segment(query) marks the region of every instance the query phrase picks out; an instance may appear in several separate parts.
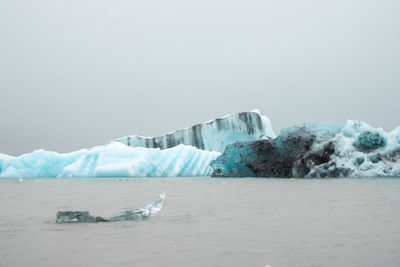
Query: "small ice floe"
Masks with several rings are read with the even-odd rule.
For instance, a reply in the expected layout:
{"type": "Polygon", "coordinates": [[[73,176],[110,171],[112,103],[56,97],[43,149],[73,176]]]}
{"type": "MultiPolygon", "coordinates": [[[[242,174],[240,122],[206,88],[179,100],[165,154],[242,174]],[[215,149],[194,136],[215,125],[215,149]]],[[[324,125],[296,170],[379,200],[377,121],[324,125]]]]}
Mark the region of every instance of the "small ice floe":
{"type": "Polygon", "coordinates": [[[23,182],[23,179],[21,178],[18,179],[19,182],[23,182]]]}
{"type": "Polygon", "coordinates": [[[57,216],[56,223],[91,223],[104,222],[127,221],[138,221],[148,219],[158,213],[163,207],[165,199],[165,193],[159,195],[157,199],[143,208],[137,208],[139,209],[125,211],[117,215],[108,218],[104,218],[99,216],[92,216],[89,212],[85,211],[58,211],[57,216]]]}

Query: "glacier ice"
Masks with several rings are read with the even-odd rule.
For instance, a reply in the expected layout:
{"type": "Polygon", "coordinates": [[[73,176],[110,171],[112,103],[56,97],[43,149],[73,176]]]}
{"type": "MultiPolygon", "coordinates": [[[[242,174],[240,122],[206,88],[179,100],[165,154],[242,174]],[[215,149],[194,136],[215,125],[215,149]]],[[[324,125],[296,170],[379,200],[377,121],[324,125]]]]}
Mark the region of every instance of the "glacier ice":
{"type": "Polygon", "coordinates": [[[275,136],[268,118],[260,115],[258,109],[250,112],[245,112],[232,114],[184,129],[159,137],[149,137],[131,136],[115,140],[104,146],[95,147],[89,150],[85,149],[61,154],[54,152],[39,150],[16,157],[0,154],[0,177],[15,177],[19,178],[40,177],[161,177],[184,176],[210,176],[212,169],[209,163],[220,155],[220,151],[224,151],[226,145],[242,140],[250,141],[268,138],[275,136]]]}
{"type": "Polygon", "coordinates": [[[263,139],[270,137],[275,137],[269,118],[265,116],[261,116],[259,110],[254,110],[250,112],[235,113],[200,124],[172,132],[163,136],[155,137],[146,137],[134,135],[116,139],[110,142],[120,142],[126,145],[134,147],[160,148],[163,149],[170,148],[180,144],[189,145],[196,147],[203,150],[223,152],[227,145],[240,141],[251,141],[263,139]]]}
{"type": "Polygon", "coordinates": [[[279,136],[275,136],[268,118],[260,115],[258,109],[251,112],[245,112],[232,114],[158,137],[143,137],[134,135],[114,140],[107,145],[61,154],[54,152],[39,150],[17,157],[0,154],[0,177],[28,178],[33,177],[170,177],[175,176],[191,177],[195,176],[266,177],[333,177],[400,176],[400,126],[389,133],[380,128],[374,128],[363,122],[350,120],[344,125],[332,122],[307,123],[286,128],[281,131],[279,136]]]}
{"type": "Polygon", "coordinates": [[[14,158],[14,157],[4,154],[0,153],[0,173],[1,175],[2,171],[5,167],[7,162],[8,162],[14,158]]]}
{"type": "Polygon", "coordinates": [[[157,199],[143,208],[125,211],[115,216],[108,218],[98,216],[94,216],[90,215],[88,211],[58,211],[56,221],[58,223],[91,223],[104,222],[127,221],[138,221],[148,219],[152,216],[156,215],[163,207],[165,200],[165,193],[159,195],[157,199]]]}
{"type": "Polygon", "coordinates": [[[212,176],[256,177],[351,177],[400,176],[400,127],[389,133],[380,128],[376,129],[363,122],[350,120],[345,125],[329,122],[324,122],[308,124],[304,124],[283,129],[277,138],[253,141],[239,142],[229,145],[221,156],[211,163],[213,170],[212,176]]]}
{"type": "Polygon", "coordinates": [[[333,143],[335,147],[335,151],[332,155],[327,163],[314,167],[307,176],[312,177],[318,177],[333,176],[338,172],[339,176],[362,177],[400,176],[400,126],[389,133],[380,128],[374,128],[364,122],[353,120],[349,120],[340,133],[338,133],[335,137],[328,141],[333,143]]]}
{"type": "Polygon", "coordinates": [[[39,150],[17,157],[13,157],[5,155],[0,155],[0,177],[17,178],[28,178],[33,177],[37,178],[66,177],[166,177],[185,176],[189,177],[200,176],[209,176],[212,170],[209,163],[217,157],[220,153],[211,151],[204,151],[191,146],[180,145],[166,150],[132,147],[116,142],[102,146],[95,147],[89,150],[84,149],[68,153],[61,154],[54,152],[39,150]]]}

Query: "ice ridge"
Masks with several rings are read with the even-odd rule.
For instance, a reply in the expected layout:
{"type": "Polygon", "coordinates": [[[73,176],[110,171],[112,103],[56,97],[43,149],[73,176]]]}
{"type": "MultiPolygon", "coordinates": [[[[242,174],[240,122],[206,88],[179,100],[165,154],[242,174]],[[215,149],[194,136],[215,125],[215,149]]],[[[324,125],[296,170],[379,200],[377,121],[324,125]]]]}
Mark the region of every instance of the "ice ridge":
{"type": "Polygon", "coordinates": [[[213,120],[169,133],[163,136],[153,137],[146,137],[135,135],[125,137],[113,140],[110,142],[119,142],[129,146],[136,147],[156,148],[165,149],[173,147],[181,144],[193,146],[202,150],[223,152],[227,145],[240,141],[251,141],[263,139],[276,136],[272,128],[271,123],[268,117],[260,115],[259,109],[254,111],[229,114],[221,118],[213,119],[213,120]]]}

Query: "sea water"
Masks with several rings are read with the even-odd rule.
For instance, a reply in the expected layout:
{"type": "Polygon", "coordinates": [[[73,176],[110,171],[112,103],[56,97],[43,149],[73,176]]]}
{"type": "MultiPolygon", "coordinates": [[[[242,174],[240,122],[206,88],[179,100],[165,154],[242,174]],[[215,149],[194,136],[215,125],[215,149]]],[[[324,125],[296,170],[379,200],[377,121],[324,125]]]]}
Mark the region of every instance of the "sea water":
{"type": "Polygon", "coordinates": [[[0,266],[42,266],[251,266],[400,266],[400,179],[392,178],[328,179],[246,179],[194,178],[168,178],[116,179],[0,179],[0,266]],[[149,220],[108,223],[74,224],[56,224],[55,219],[58,210],[76,210],[87,211],[96,216],[111,216],[122,211],[144,206],[149,203],[159,194],[166,192],[166,202],[163,210],[149,220]]]}

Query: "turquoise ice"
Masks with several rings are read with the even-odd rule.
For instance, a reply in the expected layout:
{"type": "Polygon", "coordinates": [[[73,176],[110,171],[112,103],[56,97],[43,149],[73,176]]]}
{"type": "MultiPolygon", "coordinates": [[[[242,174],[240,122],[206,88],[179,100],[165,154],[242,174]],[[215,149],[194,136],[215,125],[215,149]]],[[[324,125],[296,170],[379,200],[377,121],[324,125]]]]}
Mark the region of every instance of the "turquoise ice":
{"type": "Polygon", "coordinates": [[[221,153],[201,150],[191,146],[179,145],[169,149],[162,150],[137,147],[130,147],[120,143],[116,142],[104,146],[100,146],[89,149],[84,149],[69,153],[59,153],[41,150],[15,157],[4,155],[0,155],[0,177],[20,178],[41,177],[45,178],[60,177],[166,177],[187,176],[191,177],[200,176],[209,176],[212,170],[209,163],[217,157],[221,153]]]}

